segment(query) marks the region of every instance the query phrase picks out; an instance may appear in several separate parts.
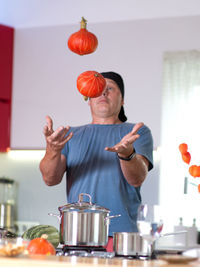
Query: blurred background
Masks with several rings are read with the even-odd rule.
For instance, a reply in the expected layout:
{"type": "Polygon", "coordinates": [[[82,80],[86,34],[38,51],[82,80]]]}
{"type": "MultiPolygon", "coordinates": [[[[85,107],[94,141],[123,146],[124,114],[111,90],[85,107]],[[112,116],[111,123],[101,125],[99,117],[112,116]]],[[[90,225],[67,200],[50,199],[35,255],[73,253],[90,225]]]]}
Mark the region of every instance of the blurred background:
{"type": "MultiPolygon", "coordinates": [[[[143,203],[157,204],[162,207],[166,230],[171,230],[179,221],[179,217],[183,218],[183,224],[192,225],[194,217],[199,228],[200,226],[200,216],[197,210],[200,203],[200,196],[197,189],[199,183],[198,178],[194,180],[188,173],[188,165],[182,161],[178,146],[181,142],[187,142],[192,156],[193,163],[198,165],[200,161],[199,148],[198,103],[200,89],[199,67],[200,39],[199,33],[200,17],[200,2],[196,0],[185,1],[181,0],[170,0],[166,1],[152,0],[148,1],[124,0],[75,0],[71,1],[67,0],[34,0],[24,1],[0,0],[0,25],[13,29],[12,83],[10,148],[9,152],[0,152],[0,177],[7,177],[13,179],[17,184],[17,224],[24,227],[37,223],[43,223],[58,226],[58,221],[54,218],[48,216],[48,212],[58,213],[58,207],[66,203],[65,189],[66,185],[65,178],[60,185],[53,187],[48,187],[43,183],[39,168],[39,163],[44,153],[45,141],[42,133],[46,114],[50,115],[54,121],[54,128],[63,125],[75,126],[92,122],[88,105],[78,91],[76,87],[76,80],[79,74],[86,70],[107,71],[115,71],[122,75],[125,85],[125,111],[129,122],[137,122],[142,121],[151,129],[154,140],[154,169],[150,171],[142,189],[143,203]],[[79,30],[82,15],[88,22],[87,29],[96,35],[99,43],[96,51],[90,55],[80,56],[71,52],[66,45],[70,35],[79,30]]],[[[0,120],[4,120],[2,114],[0,120]]]]}

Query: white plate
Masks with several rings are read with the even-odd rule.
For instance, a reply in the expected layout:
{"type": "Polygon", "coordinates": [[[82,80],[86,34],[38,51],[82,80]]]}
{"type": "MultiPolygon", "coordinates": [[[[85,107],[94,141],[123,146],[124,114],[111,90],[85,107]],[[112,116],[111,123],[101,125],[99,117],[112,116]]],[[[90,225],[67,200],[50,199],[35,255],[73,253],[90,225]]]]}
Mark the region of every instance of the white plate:
{"type": "Polygon", "coordinates": [[[199,257],[200,259],[200,248],[194,248],[192,249],[186,250],[183,254],[184,256],[199,257]]]}

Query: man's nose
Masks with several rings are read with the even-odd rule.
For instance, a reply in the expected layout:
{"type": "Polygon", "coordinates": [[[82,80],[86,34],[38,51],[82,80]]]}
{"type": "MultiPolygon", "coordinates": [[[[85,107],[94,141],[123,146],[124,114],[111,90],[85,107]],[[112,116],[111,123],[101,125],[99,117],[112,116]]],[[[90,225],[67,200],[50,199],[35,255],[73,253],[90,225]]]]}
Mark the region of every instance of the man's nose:
{"type": "Polygon", "coordinates": [[[102,94],[104,96],[106,96],[108,92],[108,88],[105,88],[105,89],[102,94]]]}

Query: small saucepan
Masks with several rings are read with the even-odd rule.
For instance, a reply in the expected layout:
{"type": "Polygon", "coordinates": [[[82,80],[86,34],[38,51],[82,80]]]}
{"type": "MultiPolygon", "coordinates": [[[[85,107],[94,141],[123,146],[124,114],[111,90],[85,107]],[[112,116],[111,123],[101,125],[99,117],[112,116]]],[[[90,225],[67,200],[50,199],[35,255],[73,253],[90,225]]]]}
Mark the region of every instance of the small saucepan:
{"type": "MultiPolygon", "coordinates": [[[[127,256],[150,256],[153,254],[155,246],[155,241],[151,242],[143,237],[140,233],[134,232],[115,232],[113,236],[113,248],[116,255],[127,256]]],[[[160,237],[181,234],[186,233],[186,231],[180,231],[178,232],[168,233],[160,235],[160,237]]]]}
{"type": "Polygon", "coordinates": [[[138,256],[136,255],[144,256],[148,256],[152,255],[153,250],[152,245],[139,234],[140,233],[134,232],[115,232],[113,236],[113,248],[116,255],[127,256],[138,256]]]}

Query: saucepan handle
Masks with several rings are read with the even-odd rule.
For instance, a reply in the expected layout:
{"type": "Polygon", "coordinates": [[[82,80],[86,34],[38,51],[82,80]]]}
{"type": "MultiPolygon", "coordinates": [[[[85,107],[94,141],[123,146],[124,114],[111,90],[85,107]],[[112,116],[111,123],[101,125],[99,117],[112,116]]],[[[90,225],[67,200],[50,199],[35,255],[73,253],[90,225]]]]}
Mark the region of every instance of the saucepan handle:
{"type": "Polygon", "coordinates": [[[109,223],[109,219],[116,218],[116,217],[120,217],[121,215],[122,214],[117,214],[119,215],[108,216],[104,218],[104,223],[106,223],[104,224],[109,223]]]}
{"type": "Polygon", "coordinates": [[[59,219],[59,223],[61,223],[61,217],[63,216],[56,214],[52,213],[48,213],[49,216],[52,216],[57,217],[58,221],[59,219]]]}
{"type": "Polygon", "coordinates": [[[187,233],[187,231],[183,230],[184,231],[173,232],[162,234],[161,233],[160,237],[170,236],[182,234],[187,233]]]}

